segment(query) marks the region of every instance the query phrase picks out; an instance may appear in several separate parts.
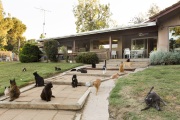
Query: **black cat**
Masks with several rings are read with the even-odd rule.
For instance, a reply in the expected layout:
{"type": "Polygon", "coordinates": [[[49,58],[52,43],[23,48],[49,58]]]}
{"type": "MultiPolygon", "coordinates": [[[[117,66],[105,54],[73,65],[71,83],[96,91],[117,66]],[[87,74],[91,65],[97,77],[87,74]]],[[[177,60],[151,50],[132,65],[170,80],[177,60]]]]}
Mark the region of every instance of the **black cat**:
{"type": "Polygon", "coordinates": [[[35,80],[36,84],[35,85],[36,87],[43,86],[44,86],[44,81],[43,77],[39,76],[39,74],[37,72],[37,71],[32,74],[35,76],[35,80]]]}
{"type": "Polygon", "coordinates": [[[92,68],[96,68],[96,64],[94,63],[92,63],[92,68]]]}
{"type": "Polygon", "coordinates": [[[27,71],[27,69],[25,68],[23,68],[22,71],[23,72],[27,71]]]}
{"type": "Polygon", "coordinates": [[[77,77],[76,75],[73,75],[72,80],[72,87],[74,88],[78,86],[78,82],[77,77]]]}
{"type": "Polygon", "coordinates": [[[61,69],[62,68],[55,67],[55,71],[60,71],[61,69]]]}
{"type": "Polygon", "coordinates": [[[52,95],[52,90],[51,89],[53,86],[51,82],[49,82],[49,84],[48,82],[42,91],[41,95],[41,99],[46,101],[48,101],[46,102],[51,101],[51,97],[56,97],[52,95]]]}
{"type": "Polygon", "coordinates": [[[70,70],[72,71],[76,71],[76,69],[74,68],[72,69],[70,70]]]}
{"type": "Polygon", "coordinates": [[[129,57],[126,61],[126,62],[130,62],[130,61],[129,57]]]}
{"type": "Polygon", "coordinates": [[[167,104],[159,97],[161,96],[158,96],[155,92],[151,92],[154,87],[153,86],[147,95],[145,99],[145,104],[146,102],[147,107],[141,110],[141,111],[149,109],[150,107],[154,107],[155,108],[159,111],[161,111],[160,104],[161,101],[165,106],[167,104]]]}
{"type": "Polygon", "coordinates": [[[77,72],[86,73],[87,73],[87,70],[85,68],[81,68],[77,70],[77,72]]]}

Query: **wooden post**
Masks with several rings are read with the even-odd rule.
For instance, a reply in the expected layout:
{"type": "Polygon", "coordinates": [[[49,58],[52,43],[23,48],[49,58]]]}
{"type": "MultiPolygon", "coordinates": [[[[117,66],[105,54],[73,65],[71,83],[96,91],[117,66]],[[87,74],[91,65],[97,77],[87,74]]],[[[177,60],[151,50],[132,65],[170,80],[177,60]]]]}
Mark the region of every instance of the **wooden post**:
{"type": "Polygon", "coordinates": [[[73,48],[72,52],[75,52],[75,39],[73,42],[73,48]]]}
{"type": "Polygon", "coordinates": [[[112,43],[111,36],[109,36],[109,58],[111,59],[112,46],[112,43]]]}

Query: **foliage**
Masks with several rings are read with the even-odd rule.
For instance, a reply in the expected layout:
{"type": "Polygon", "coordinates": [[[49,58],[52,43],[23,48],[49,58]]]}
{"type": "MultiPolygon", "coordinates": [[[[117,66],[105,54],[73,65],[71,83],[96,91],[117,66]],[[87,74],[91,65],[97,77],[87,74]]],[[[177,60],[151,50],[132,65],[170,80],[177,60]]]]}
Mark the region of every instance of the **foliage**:
{"type": "Polygon", "coordinates": [[[69,59],[68,54],[68,52],[66,47],[65,46],[61,46],[60,49],[60,50],[63,54],[63,56],[66,61],[67,63],[68,61],[68,57],[69,59]]]}
{"type": "Polygon", "coordinates": [[[174,32],[171,34],[174,36],[180,36],[180,26],[175,26],[177,27],[173,27],[169,30],[174,32]]]}
{"type": "Polygon", "coordinates": [[[45,38],[45,34],[42,33],[40,36],[41,39],[45,38]]]}
{"type": "Polygon", "coordinates": [[[2,1],[0,0],[0,21],[4,18],[3,11],[2,1]]]}
{"type": "Polygon", "coordinates": [[[4,68],[2,69],[0,69],[0,79],[1,77],[0,84],[0,95],[3,95],[4,90],[5,86],[9,86],[9,79],[16,79],[16,84],[17,82],[18,87],[22,87],[31,83],[33,83],[35,82],[34,77],[32,73],[36,71],[44,78],[53,77],[51,76],[56,75],[60,73],[68,70],[75,67],[82,65],[83,64],[71,63],[72,64],[66,63],[46,63],[42,62],[30,63],[10,62],[0,62],[0,68],[4,68]],[[59,67],[63,70],[59,71],[55,71],[54,68],[55,66],[59,67]],[[26,72],[22,72],[22,70],[24,67],[28,70],[26,72]]]}
{"type": "Polygon", "coordinates": [[[176,64],[180,64],[180,52],[168,52],[158,51],[154,51],[150,53],[150,64],[153,65],[169,65],[176,64]]]}
{"type": "Polygon", "coordinates": [[[25,47],[23,47],[21,52],[20,53],[20,61],[23,63],[35,62],[39,62],[41,57],[42,52],[39,50],[38,46],[31,44],[28,43],[23,46],[25,47]]]}
{"type": "Polygon", "coordinates": [[[48,59],[53,62],[57,62],[57,57],[56,57],[58,53],[58,41],[54,40],[47,40],[49,41],[45,41],[44,44],[44,50],[46,54],[48,59]]]}
{"type": "Polygon", "coordinates": [[[153,3],[150,7],[147,13],[147,16],[150,17],[151,17],[156,14],[160,12],[160,9],[158,5],[157,7],[157,5],[153,3]]]}
{"type": "Polygon", "coordinates": [[[81,53],[77,55],[75,59],[77,63],[81,63],[90,64],[95,63],[99,63],[99,59],[96,53],[89,52],[87,53],[81,53]]]}
{"type": "Polygon", "coordinates": [[[23,37],[23,34],[26,30],[26,25],[25,25],[18,19],[14,17],[10,17],[12,16],[8,13],[8,15],[6,18],[5,13],[3,10],[2,3],[0,0],[0,49],[5,49],[9,51],[14,51],[12,52],[18,53],[20,48],[20,44],[19,44],[20,42],[22,47],[23,46],[25,39],[25,37],[23,37]]]}
{"type": "Polygon", "coordinates": [[[26,41],[26,43],[33,44],[38,44],[38,41],[37,43],[35,39],[30,39],[26,41]]]}
{"type": "MultiPolygon", "coordinates": [[[[161,120],[177,120],[180,118],[179,109],[180,108],[174,107],[179,105],[180,103],[180,95],[179,93],[180,89],[179,84],[180,86],[180,65],[169,65],[165,66],[156,66],[150,67],[142,71],[135,73],[130,74],[127,76],[122,77],[116,81],[116,84],[112,91],[111,91],[109,99],[109,105],[111,109],[108,111],[113,110],[114,112],[109,116],[120,117],[122,117],[117,120],[122,120],[120,119],[125,118],[128,120],[146,120],[147,118],[150,120],[156,119],[161,120]],[[161,106],[162,110],[161,112],[157,112],[157,110],[153,108],[151,108],[148,110],[142,112],[141,109],[145,108],[145,102],[143,102],[144,99],[152,86],[154,86],[154,90],[167,104],[167,106],[161,106]],[[139,119],[134,119],[137,117],[139,119]]],[[[116,119],[118,118],[113,118],[116,119]]]]}
{"type": "Polygon", "coordinates": [[[13,27],[8,31],[7,38],[7,43],[8,45],[12,45],[13,47],[13,51],[16,53],[20,51],[18,51],[21,44],[23,46],[22,42],[23,44],[25,40],[25,37],[23,37],[23,33],[26,31],[26,27],[20,20],[16,18],[12,18],[13,23],[13,27]]]}
{"type": "Polygon", "coordinates": [[[135,23],[133,24],[138,24],[143,22],[149,19],[147,18],[150,17],[160,12],[160,8],[155,4],[152,4],[147,12],[143,13],[140,13],[131,19],[130,22],[135,23]]]}
{"type": "Polygon", "coordinates": [[[109,22],[111,21],[110,16],[111,16],[110,9],[110,5],[108,4],[100,4],[99,0],[85,0],[87,1],[78,0],[78,5],[73,7],[73,12],[76,19],[75,25],[76,23],[76,29],[78,33],[81,32],[96,30],[102,29],[104,28],[108,28],[109,26],[109,22]]]}
{"type": "Polygon", "coordinates": [[[7,40],[6,35],[7,35],[9,30],[13,27],[13,23],[11,19],[12,18],[5,18],[1,20],[0,21],[0,45],[1,49],[4,45],[7,45],[7,40]]]}
{"type": "Polygon", "coordinates": [[[135,24],[138,24],[144,22],[146,19],[145,15],[144,15],[141,13],[139,13],[139,14],[132,18],[130,21],[131,22],[135,24]]]}

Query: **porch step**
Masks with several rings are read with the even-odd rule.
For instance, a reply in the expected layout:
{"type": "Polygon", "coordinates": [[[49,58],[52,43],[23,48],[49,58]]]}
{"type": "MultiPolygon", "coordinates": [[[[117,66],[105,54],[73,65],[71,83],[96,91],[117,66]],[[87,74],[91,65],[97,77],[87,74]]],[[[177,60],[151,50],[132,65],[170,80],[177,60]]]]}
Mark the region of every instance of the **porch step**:
{"type": "MultiPolygon", "coordinates": [[[[131,59],[131,64],[132,62],[131,67],[134,68],[138,68],[147,67],[149,64],[149,59],[131,59]]],[[[111,59],[106,61],[107,67],[110,66],[119,66],[121,62],[123,62],[127,60],[125,59],[111,59]]],[[[103,66],[105,62],[101,62],[98,64],[96,65],[103,66]]]]}

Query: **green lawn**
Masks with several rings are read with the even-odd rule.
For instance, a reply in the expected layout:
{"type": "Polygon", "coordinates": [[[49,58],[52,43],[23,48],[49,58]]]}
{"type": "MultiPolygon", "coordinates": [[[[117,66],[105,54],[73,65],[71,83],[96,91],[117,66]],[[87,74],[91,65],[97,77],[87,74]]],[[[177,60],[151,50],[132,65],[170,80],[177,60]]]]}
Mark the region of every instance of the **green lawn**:
{"type": "Polygon", "coordinates": [[[33,82],[35,82],[33,72],[37,71],[39,75],[45,78],[52,76],[59,73],[70,69],[79,66],[83,64],[71,63],[28,63],[10,62],[0,62],[0,95],[2,95],[4,91],[4,87],[10,85],[9,80],[10,79],[14,79],[15,77],[16,82],[19,87],[22,87],[33,82]],[[59,71],[55,71],[55,66],[59,67],[63,70],[59,71]],[[22,72],[22,70],[25,66],[27,70],[26,72],[22,72]]]}
{"type": "Polygon", "coordinates": [[[111,112],[113,111],[115,115],[114,116],[128,120],[153,120],[151,119],[160,120],[178,120],[180,117],[180,65],[169,65],[167,66],[154,66],[146,69],[146,70],[131,74],[118,79],[114,88],[111,92],[109,100],[110,104],[110,108],[109,106],[111,112]],[[161,106],[162,110],[163,111],[158,111],[153,108],[148,109],[150,110],[143,111],[139,111],[146,106],[144,102],[143,102],[145,97],[149,91],[152,86],[154,86],[154,90],[167,104],[167,106],[161,106]]]}

